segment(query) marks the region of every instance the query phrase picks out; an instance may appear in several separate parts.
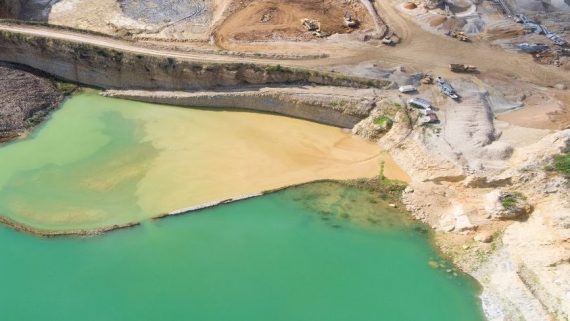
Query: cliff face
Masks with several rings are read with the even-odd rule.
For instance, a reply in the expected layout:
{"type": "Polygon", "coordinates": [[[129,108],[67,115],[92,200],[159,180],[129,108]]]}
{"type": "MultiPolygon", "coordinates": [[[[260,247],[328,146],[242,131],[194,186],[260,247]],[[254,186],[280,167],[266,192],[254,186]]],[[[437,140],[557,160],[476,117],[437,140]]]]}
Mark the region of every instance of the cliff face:
{"type": "Polygon", "coordinates": [[[1,1],[0,2],[0,18],[5,18],[14,19],[19,17],[21,13],[22,4],[22,0],[3,0],[1,1]]]}
{"type": "Polygon", "coordinates": [[[41,78],[31,73],[16,69],[10,66],[0,64],[0,142],[16,137],[24,132],[39,122],[54,108],[62,101],[63,96],[50,81],[41,78]]]}
{"type": "Polygon", "coordinates": [[[7,32],[0,32],[0,60],[27,65],[65,79],[92,86],[109,89],[182,90],[197,90],[225,86],[295,83],[312,83],[317,84],[356,87],[385,87],[391,83],[383,80],[359,79],[323,73],[316,71],[286,68],[278,66],[268,66],[238,63],[207,63],[183,61],[167,58],[134,54],[96,46],[7,32]]]}
{"type": "Polygon", "coordinates": [[[105,92],[105,96],[163,104],[183,106],[196,106],[214,108],[236,108],[275,113],[314,121],[325,124],[346,128],[350,128],[367,116],[375,104],[374,92],[369,89],[350,89],[334,87],[303,88],[295,87],[265,87],[263,88],[244,88],[239,90],[215,92],[182,92],[160,91],[110,90],[105,92]]]}

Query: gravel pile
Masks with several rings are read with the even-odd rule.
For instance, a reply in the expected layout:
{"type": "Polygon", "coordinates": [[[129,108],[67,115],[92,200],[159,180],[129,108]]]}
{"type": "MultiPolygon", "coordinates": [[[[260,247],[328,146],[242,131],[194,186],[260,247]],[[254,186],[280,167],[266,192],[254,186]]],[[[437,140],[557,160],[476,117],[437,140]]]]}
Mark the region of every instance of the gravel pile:
{"type": "Polygon", "coordinates": [[[122,11],[127,16],[138,21],[154,24],[165,24],[177,22],[181,20],[193,20],[202,19],[209,16],[209,5],[210,1],[202,0],[119,0],[122,11]]]}

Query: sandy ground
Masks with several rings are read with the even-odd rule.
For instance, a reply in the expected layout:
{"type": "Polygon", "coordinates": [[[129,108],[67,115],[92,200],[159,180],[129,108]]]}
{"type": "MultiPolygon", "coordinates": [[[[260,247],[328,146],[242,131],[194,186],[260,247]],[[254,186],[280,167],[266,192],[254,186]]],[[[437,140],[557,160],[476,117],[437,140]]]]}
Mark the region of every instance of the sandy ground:
{"type": "Polygon", "coordinates": [[[180,113],[180,109],[160,110],[161,119],[167,119],[170,126],[165,127],[163,122],[153,122],[153,113],[144,114],[146,137],[161,153],[139,185],[138,194],[145,212],[155,214],[205,203],[319,179],[346,179],[378,175],[380,159],[385,160],[387,177],[407,180],[406,176],[386,154],[382,154],[377,146],[340,129],[285,117],[247,112],[217,112],[214,118],[211,112],[180,113]],[[162,186],[179,186],[177,192],[166,194],[156,192],[162,186]]]}
{"type": "Polygon", "coordinates": [[[359,29],[367,29],[372,27],[371,20],[365,9],[358,1],[320,0],[303,1],[299,0],[287,1],[282,0],[264,1],[253,1],[234,1],[231,6],[229,16],[214,33],[218,44],[222,47],[231,47],[231,41],[241,41],[245,42],[256,41],[291,40],[303,40],[316,39],[300,24],[303,18],[314,19],[320,22],[322,31],[331,34],[352,32],[354,30],[343,25],[343,17],[346,12],[350,12],[353,18],[360,22],[359,29]]]}

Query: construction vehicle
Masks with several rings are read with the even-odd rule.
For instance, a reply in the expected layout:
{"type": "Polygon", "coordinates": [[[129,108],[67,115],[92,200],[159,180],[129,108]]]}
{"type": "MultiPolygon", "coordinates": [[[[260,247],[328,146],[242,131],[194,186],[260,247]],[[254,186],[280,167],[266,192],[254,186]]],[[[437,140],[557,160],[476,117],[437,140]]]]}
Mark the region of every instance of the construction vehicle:
{"type": "Polygon", "coordinates": [[[352,15],[348,12],[346,12],[343,19],[345,27],[354,28],[358,27],[358,21],[352,18],[352,15]]]}
{"type": "Polygon", "coordinates": [[[449,68],[452,72],[459,72],[470,73],[475,72],[477,71],[477,67],[472,65],[462,64],[451,64],[450,63],[449,68]]]}
{"type": "Polygon", "coordinates": [[[312,32],[313,36],[315,36],[321,38],[325,37],[329,35],[321,30],[320,21],[306,18],[302,20],[302,25],[308,30],[306,31],[312,32]]]}
{"type": "Polygon", "coordinates": [[[402,93],[408,93],[417,91],[417,88],[411,85],[403,85],[405,86],[400,86],[398,90],[402,93]]]}
{"type": "Polygon", "coordinates": [[[461,41],[468,42],[469,40],[470,39],[466,36],[465,32],[461,31],[450,31],[448,34],[450,37],[455,38],[461,41]]]}
{"type": "Polygon", "coordinates": [[[316,20],[306,18],[302,20],[302,24],[307,30],[308,31],[312,32],[316,32],[320,31],[320,22],[316,20]]]}
{"type": "Polygon", "coordinates": [[[443,94],[453,99],[458,99],[459,97],[456,93],[454,89],[449,82],[441,77],[437,77],[435,81],[437,86],[443,94]]]}
{"type": "Polygon", "coordinates": [[[543,43],[520,43],[522,44],[517,44],[516,47],[521,50],[528,53],[536,53],[548,50],[549,49],[548,45],[547,45],[543,43]]]}
{"type": "Polygon", "coordinates": [[[429,101],[422,98],[416,97],[415,97],[408,100],[408,105],[415,108],[428,110],[429,108],[431,111],[432,107],[432,103],[429,101]]]}

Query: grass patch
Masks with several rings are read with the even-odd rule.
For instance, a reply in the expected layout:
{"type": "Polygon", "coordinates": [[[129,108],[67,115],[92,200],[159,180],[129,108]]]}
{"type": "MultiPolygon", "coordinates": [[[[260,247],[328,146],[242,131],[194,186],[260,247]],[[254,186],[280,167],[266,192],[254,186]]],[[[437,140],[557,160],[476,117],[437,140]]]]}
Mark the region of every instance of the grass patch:
{"type": "Polygon", "coordinates": [[[389,128],[391,128],[393,124],[393,123],[392,119],[387,116],[379,116],[374,119],[373,123],[382,127],[389,128]]]}
{"type": "Polygon", "coordinates": [[[278,65],[274,65],[268,66],[264,69],[268,72],[280,72],[284,71],[284,69],[279,63],[278,65]]]}
{"type": "Polygon", "coordinates": [[[545,170],[553,172],[556,172],[562,175],[568,180],[570,180],[570,153],[563,153],[561,154],[555,155],[552,164],[545,166],[545,170]]]}
{"type": "Polygon", "coordinates": [[[513,192],[511,193],[507,193],[504,195],[500,197],[500,200],[502,207],[508,210],[516,209],[517,205],[518,205],[520,200],[523,200],[527,198],[521,193],[519,192],[513,192]]]}

